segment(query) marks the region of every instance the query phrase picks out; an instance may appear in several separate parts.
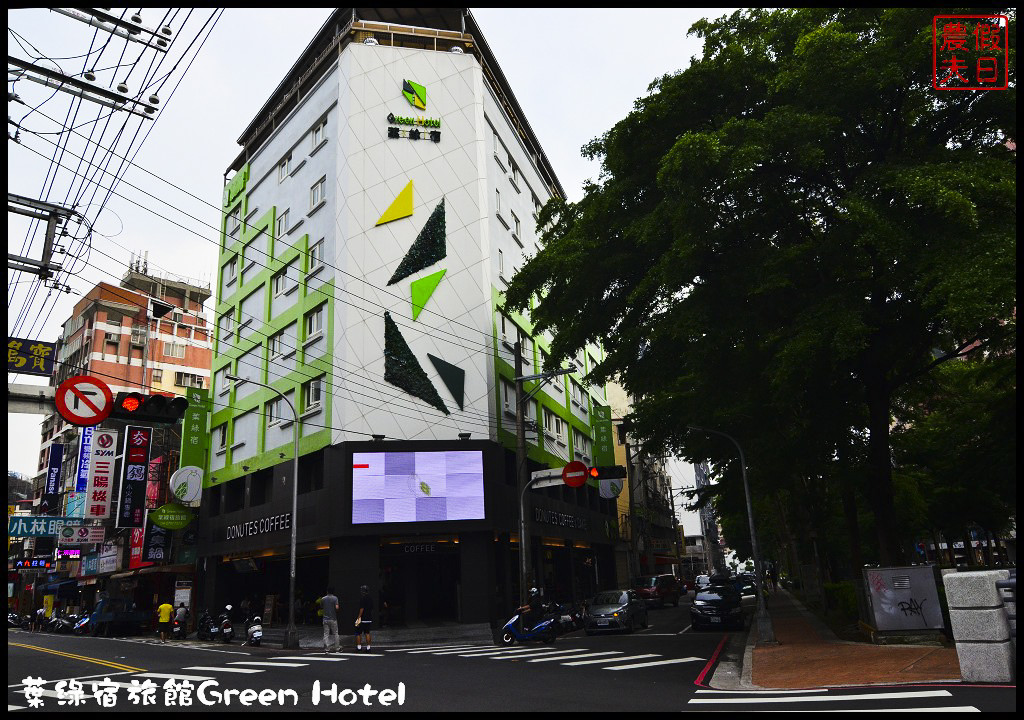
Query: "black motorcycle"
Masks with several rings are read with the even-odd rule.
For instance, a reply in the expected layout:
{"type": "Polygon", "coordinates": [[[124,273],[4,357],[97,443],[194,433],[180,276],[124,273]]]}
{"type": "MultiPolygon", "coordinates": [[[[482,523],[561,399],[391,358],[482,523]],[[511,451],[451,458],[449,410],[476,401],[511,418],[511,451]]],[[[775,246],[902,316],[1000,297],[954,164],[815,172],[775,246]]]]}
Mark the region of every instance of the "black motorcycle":
{"type": "Polygon", "coordinates": [[[21,614],[14,612],[9,612],[8,617],[8,628],[18,628],[24,630],[30,630],[31,626],[31,620],[30,616],[21,614]]]}
{"type": "Polygon", "coordinates": [[[551,619],[553,627],[558,635],[564,634],[583,628],[583,613],[581,609],[573,605],[551,602],[545,608],[544,619],[551,619]]]}
{"type": "Polygon", "coordinates": [[[229,644],[233,638],[234,632],[230,617],[232,609],[232,605],[227,605],[217,620],[220,639],[229,644]]]}
{"type": "Polygon", "coordinates": [[[182,621],[175,618],[173,621],[171,636],[173,640],[183,640],[187,638],[188,632],[186,625],[186,621],[182,621]]]}
{"type": "Polygon", "coordinates": [[[214,640],[219,638],[220,634],[220,630],[219,623],[215,623],[208,609],[203,611],[197,625],[197,636],[199,640],[214,640]]]}
{"type": "Polygon", "coordinates": [[[56,614],[51,619],[47,625],[47,630],[59,634],[68,634],[72,633],[79,617],[75,615],[68,615],[56,614]]]}

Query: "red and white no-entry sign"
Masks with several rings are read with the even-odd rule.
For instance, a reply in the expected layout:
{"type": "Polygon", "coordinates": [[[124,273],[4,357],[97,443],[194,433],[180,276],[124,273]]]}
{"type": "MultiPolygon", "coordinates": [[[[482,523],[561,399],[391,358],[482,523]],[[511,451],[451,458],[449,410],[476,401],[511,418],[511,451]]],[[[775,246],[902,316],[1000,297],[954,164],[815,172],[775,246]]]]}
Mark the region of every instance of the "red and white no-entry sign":
{"type": "Polygon", "coordinates": [[[564,467],[562,474],[563,482],[570,487],[579,487],[585,484],[587,478],[588,468],[585,464],[579,461],[572,461],[564,467]]]}
{"type": "Polygon", "coordinates": [[[55,395],[55,400],[58,411],[63,418],[70,423],[81,426],[91,426],[99,424],[111,414],[113,407],[113,396],[107,385],[102,381],[94,377],[82,375],[72,377],[64,381],[58,388],[55,395]]]}

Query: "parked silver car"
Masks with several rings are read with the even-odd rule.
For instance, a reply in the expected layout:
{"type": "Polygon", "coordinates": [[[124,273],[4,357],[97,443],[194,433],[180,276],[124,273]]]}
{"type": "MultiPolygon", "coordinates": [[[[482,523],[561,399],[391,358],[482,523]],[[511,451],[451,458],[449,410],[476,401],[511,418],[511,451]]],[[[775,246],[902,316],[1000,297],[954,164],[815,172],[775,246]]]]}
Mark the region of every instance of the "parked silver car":
{"type": "Polygon", "coordinates": [[[624,630],[632,633],[635,626],[648,627],[648,614],[645,601],[633,590],[618,589],[603,591],[594,596],[587,604],[584,620],[584,626],[587,636],[597,632],[611,630],[624,630]]]}

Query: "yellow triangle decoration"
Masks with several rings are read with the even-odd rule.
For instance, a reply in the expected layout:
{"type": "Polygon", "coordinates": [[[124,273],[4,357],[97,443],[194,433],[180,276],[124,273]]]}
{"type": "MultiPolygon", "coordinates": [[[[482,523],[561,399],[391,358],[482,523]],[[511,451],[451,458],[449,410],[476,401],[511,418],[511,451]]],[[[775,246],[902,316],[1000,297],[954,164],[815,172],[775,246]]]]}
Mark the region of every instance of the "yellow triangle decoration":
{"type": "Polygon", "coordinates": [[[407,185],[398,195],[388,208],[376,223],[377,226],[398,219],[413,215],[413,183],[411,180],[407,185]]]}

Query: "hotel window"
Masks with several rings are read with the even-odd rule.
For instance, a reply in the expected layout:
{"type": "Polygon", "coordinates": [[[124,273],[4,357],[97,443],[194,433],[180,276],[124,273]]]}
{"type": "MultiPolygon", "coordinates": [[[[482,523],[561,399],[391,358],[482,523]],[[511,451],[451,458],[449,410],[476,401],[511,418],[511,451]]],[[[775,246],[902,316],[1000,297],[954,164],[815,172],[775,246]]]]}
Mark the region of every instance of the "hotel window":
{"type": "Polygon", "coordinates": [[[326,190],[326,176],[319,180],[316,184],[312,186],[310,199],[311,201],[310,208],[311,210],[316,208],[326,200],[325,194],[326,190]]]}
{"type": "Polygon", "coordinates": [[[234,282],[237,278],[237,256],[231,258],[224,266],[223,272],[224,284],[228,285],[234,282]]]}
{"type": "Polygon", "coordinates": [[[312,131],[312,150],[318,148],[322,143],[326,141],[326,119],[318,124],[312,131]]]}
{"type": "Polygon", "coordinates": [[[282,421],[283,401],[281,398],[276,398],[267,404],[266,410],[268,425],[274,425],[282,421]]]}
{"type": "Polygon", "coordinates": [[[537,219],[541,210],[542,206],[539,200],[535,194],[531,196],[534,208],[534,213],[533,213],[535,221],[537,219]]]}
{"type": "Polygon", "coordinates": [[[323,378],[316,378],[303,384],[303,403],[304,411],[307,412],[320,408],[322,399],[322,392],[323,378]]]}
{"type": "Polygon", "coordinates": [[[500,216],[501,210],[501,195],[500,190],[496,190],[496,196],[495,194],[496,202],[495,209],[496,213],[500,216]]]}
{"type": "Polygon", "coordinates": [[[225,451],[227,446],[227,425],[222,425],[214,429],[213,433],[214,435],[215,445],[218,451],[225,451]]]}
{"type": "Polygon", "coordinates": [[[562,419],[557,416],[549,409],[544,408],[544,430],[547,435],[555,437],[560,443],[565,444],[563,439],[564,427],[562,419]]]}
{"type": "Polygon", "coordinates": [[[325,305],[322,305],[305,316],[306,334],[307,340],[315,336],[321,335],[323,331],[323,318],[325,305]]]}
{"type": "Polygon", "coordinates": [[[277,217],[277,238],[281,238],[287,233],[289,226],[289,210],[286,210],[277,217]]]}
{"type": "Polygon", "coordinates": [[[518,192],[520,191],[519,186],[521,178],[520,173],[518,168],[512,161],[510,156],[509,160],[511,168],[512,175],[510,179],[513,186],[518,192]]]}
{"type": "Polygon", "coordinates": [[[519,219],[514,212],[510,212],[514,227],[513,232],[513,237],[521,246],[521,228],[519,219]]]}
{"type": "Polygon", "coordinates": [[[514,383],[504,379],[501,380],[502,390],[503,410],[510,415],[515,416],[516,412],[516,396],[514,383]]]}
{"type": "Polygon", "coordinates": [[[284,295],[288,291],[287,273],[287,269],[285,269],[273,276],[272,284],[273,286],[273,296],[276,297],[284,295]]]}
{"type": "Polygon", "coordinates": [[[311,273],[321,268],[324,264],[324,238],[309,247],[309,272],[311,273]]]}
{"type": "Polygon", "coordinates": [[[153,369],[151,378],[152,382],[157,383],[162,382],[162,369],[153,369]]]}
{"type": "Polygon", "coordinates": [[[292,156],[290,153],[278,164],[278,177],[280,183],[291,174],[291,164],[292,156]]]}
{"type": "Polygon", "coordinates": [[[587,406],[586,401],[586,395],[582,386],[574,380],[570,379],[570,395],[572,400],[586,410],[587,406]]]}
{"type": "Polygon", "coordinates": [[[225,341],[231,337],[233,333],[233,315],[234,311],[232,310],[221,317],[221,330],[220,337],[221,341],[225,341]]]}
{"type": "Polygon", "coordinates": [[[229,214],[228,229],[228,234],[234,234],[239,228],[241,224],[241,206],[239,205],[229,214]]]}
{"type": "Polygon", "coordinates": [[[504,278],[504,260],[503,251],[499,248],[498,255],[499,277],[504,278]]]}
{"type": "Polygon", "coordinates": [[[270,359],[273,360],[283,356],[285,351],[283,342],[285,333],[281,332],[269,338],[268,344],[270,359]]]}

